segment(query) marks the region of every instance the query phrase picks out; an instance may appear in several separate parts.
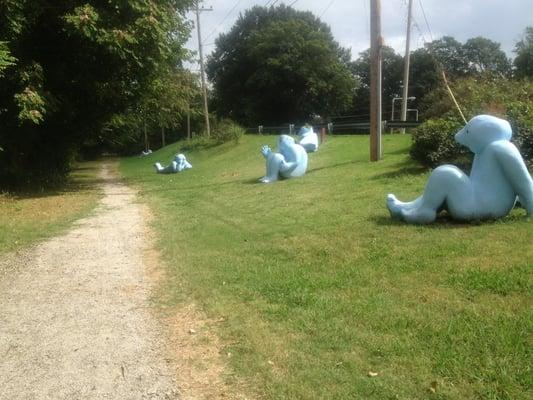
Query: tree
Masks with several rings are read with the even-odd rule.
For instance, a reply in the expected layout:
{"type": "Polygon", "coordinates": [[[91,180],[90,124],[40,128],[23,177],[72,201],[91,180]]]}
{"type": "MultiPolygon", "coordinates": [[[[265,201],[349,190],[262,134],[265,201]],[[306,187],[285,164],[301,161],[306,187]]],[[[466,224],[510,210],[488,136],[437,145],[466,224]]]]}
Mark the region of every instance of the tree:
{"type": "Polygon", "coordinates": [[[298,11],[284,5],[274,8],[254,7],[241,15],[229,33],[220,35],[216,40],[216,49],[207,64],[207,74],[213,84],[214,92],[213,106],[219,114],[247,124],[283,123],[293,121],[306,121],[313,113],[327,117],[341,112],[349,106],[357,83],[350,73],[347,64],[350,58],[349,51],[342,48],[334,41],[329,27],[309,12],[298,11]]]}
{"type": "MultiPolygon", "coordinates": [[[[395,53],[391,47],[385,46],[382,49],[382,108],[385,114],[384,116],[385,120],[390,118],[391,105],[393,98],[401,95],[401,87],[403,76],[403,57],[395,53]]],[[[368,121],[370,113],[369,109],[370,97],[370,48],[360,53],[359,58],[350,65],[353,74],[360,80],[361,84],[355,95],[353,112],[356,116],[354,120],[368,121]]],[[[395,119],[399,119],[398,114],[395,119]]]]}
{"type": "Polygon", "coordinates": [[[515,75],[518,78],[533,78],[533,26],[528,26],[525,30],[523,39],[516,43],[514,51],[516,55],[515,60],[514,58],[515,75]]]}
{"type": "Polygon", "coordinates": [[[500,44],[483,37],[476,37],[468,40],[463,46],[465,56],[474,72],[483,73],[495,73],[501,76],[510,76],[511,64],[505,54],[500,48],[500,44]]]}
{"type": "Polygon", "coordinates": [[[5,150],[0,156],[0,185],[19,184],[23,181],[61,178],[69,168],[71,159],[86,141],[113,133],[103,129],[114,117],[135,107],[156,77],[179,65],[186,55],[182,46],[187,37],[188,29],[182,18],[188,0],[110,0],[106,1],[88,0],[5,0],[0,7],[0,40],[8,41],[12,56],[18,60],[11,72],[0,79],[0,123],[0,144],[5,150]]]}

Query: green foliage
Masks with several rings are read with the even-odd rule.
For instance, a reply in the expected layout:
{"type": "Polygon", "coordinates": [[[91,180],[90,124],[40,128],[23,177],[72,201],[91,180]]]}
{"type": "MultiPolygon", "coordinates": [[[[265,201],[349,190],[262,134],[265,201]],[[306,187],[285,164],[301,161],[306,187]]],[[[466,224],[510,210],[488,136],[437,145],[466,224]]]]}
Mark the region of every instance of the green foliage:
{"type": "MultiPolygon", "coordinates": [[[[6,0],[0,4],[0,40],[8,42],[11,55],[18,61],[10,67],[10,73],[0,77],[0,145],[5,149],[0,155],[0,181],[3,186],[19,185],[37,179],[48,180],[47,175],[56,180],[66,173],[79,148],[87,144],[96,145],[111,143],[118,145],[123,142],[122,131],[110,128],[118,118],[125,119],[127,114],[139,113],[140,105],[157,92],[157,102],[167,98],[183,110],[184,101],[176,101],[177,86],[175,76],[181,73],[181,62],[187,55],[183,48],[189,29],[183,18],[183,13],[189,4],[189,0],[131,0],[86,1],[48,0],[35,1],[23,0],[6,0]]],[[[176,111],[165,103],[160,110],[169,112],[163,117],[162,112],[145,112],[142,116],[168,125],[167,115],[176,111]]]]}
{"type": "MultiPolygon", "coordinates": [[[[401,84],[403,77],[403,67],[404,63],[403,58],[399,55],[390,47],[384,46],[382,50],[382,102],[385,110],[390,110],[392,99],[401,95],[401,84]]],[[[368,121],[370,112],[369,110],[370,96],[370,49],[360,53],[357,60],[349,64],[353,74],[357,77],[361,84],[355,93],[354,104],[356,104],[356,113],[361,121],[368,121]]],[[[399,119],[398,114],[395,119],[399,119]]]]}
{"type": "Polygon", "coordinates": [[[469,62],[471,68],[478,72],[482,73],[491,72],[499,74],[501,76],[506,76],[510,75],[511,69],[511,63],[504,53],[500,48],[500,44],[483,37],[477,37],[467,40],[463,47],[466,60],[469,62]]]}
{"type": "Polygon", "coordinates": [[[530,26],[525,29],[524,38],[517,42],[514,51],[516,55],[514,60],[515,74],[516,78],[533,78],[533,26],[530,26]]]}
{"type": "Polygon", "coordinates": [[[5,70],[9,67],[15,64],[16,60],[15,58],[10,55],[9,49],[6,42],[4,42],[0,41],[0,79],[3,75],[5,70]]]}
{"type": "MultiPolygon", "coordinates": [[[[460,78],[493,75],[498,77],[509,76],[511,71],[511,65],[505,54],[500,48],[500,44],[485,38],[479,37],[470,39],[463,44],[450,36],[445,36],[428,43],[424,47],[411,52],[410,65],[409,96],[415,96],[415,100],[409,102],[409,106],[423,111],[427,106],[424,97],[442,85],[441,70],[445,70],[448,80],[452,81],[460,78]]],[[[393,49],[385,46],[382,53],[383,63],[382,70],[383,102],[382,106],[385,119],[391,115],[391,105],[393,97],[400,97],[402,92],[403,70],[403,57],[395,53],[393,49]]],[[[356,93],[354,114],[360,116],[359,120],[369,120],[369,50],[360,53],[359,58],[351,65],[353,73],[361,80],[362,84],[356,93]]],[[[399,112],[400,107],[394,110],[399,112]]],[[[399,119],[397,114],[394,119],[399,119]]]]}
{"type": "Polygon", "coordinates": [[[307,120],[311,114],[329,116],[342,112],[350,105],[357,83],[351,75],[347,65],[350,57],[348,51],[342,48],[334,41],[329,27],[309,12],[298,11],[284,5],[267,8],[256,6],[242,14],[228,34],[221,34],[216,40],[216,49],[207,62],[207,73],[214,86],[214,105],[218,114],[246,124],[269,123],[282,123],[298,120],[307,120]]]}
{"type": "Polygon", "coordinates": [[[458,120],[440,119],[431,119],[412,131],[412,146],[410,152],[411,157],[426,166],[434,168],[439,165],[447,163],[457,163],[459,159],[464,162],[460,163],[464,165],[468,158],[469,151],[454,141],[454,134],[460,129],[462,125],[458,120]]]}
{"type": "MultiPolygon", "coordinates": [[[[533,122],[533,81],[514,81],[495,77],[489,74],[479,78],[467,78],[456,81],[451,87],[467,120],[479,114],[491,114],[507,119],[513,127],[513,141],[520,150],[526,162],[533,162],[533,136],[532,132],[533,122]]],[[[434,167],[444,163],[452,163],[464,166],[469,162],[469,151],[454,141],[454,135],[464,123],[461,119],[452,101],[444,88],[439,88],[425,97],[427,107],[423,116],[428,120],[413,132],[413,142],[410,154],[415,159],[419,161],[425,166],[434,167]]]]}
{"type": "Polygon", "coordinates": [[[211,133],[212,138],[218,143],[224,143],[232,141],[236,144],[238,144],[240,140],[245,133],[246,132],[244,128],[230,119],[225,118],[216,122],[212,128],[211,133]]]}

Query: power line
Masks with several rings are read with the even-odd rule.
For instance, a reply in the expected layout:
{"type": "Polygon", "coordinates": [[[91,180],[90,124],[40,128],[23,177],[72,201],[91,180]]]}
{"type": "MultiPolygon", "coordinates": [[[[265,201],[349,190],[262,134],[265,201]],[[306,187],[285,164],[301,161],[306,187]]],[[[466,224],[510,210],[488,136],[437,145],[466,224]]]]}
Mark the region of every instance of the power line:
{"type": "Polygon", "coordinates": [[[330,2],[325,8],[319,16],[318,18],[320,19],[327,11],[335,1],[336,0],[331,0],[330,2]]]}
{"type": "Polygon", "coordinates": [[[237,1],[227,14],[224,17],[212,30],[204,39],[205,40],[206,40],[213,35],[216,31],[226,20],[233,12],[237,7],[240,4],[241,0],[237,0],[237,1]]]}
{"type": "Polygon", "coordinates": [[[431,30],[429,26],[428,20],[426,16],[424,8],[421,0],[419,0],[419,2],[423,15],[430,37],[431,41],[433,41],[433,36],[431,30]]]}
{"type": "Polygon", "coordinates": [[[292,3],[290,3],[288,7],[292,7],[298,0],[294,0],[292,3]]]}

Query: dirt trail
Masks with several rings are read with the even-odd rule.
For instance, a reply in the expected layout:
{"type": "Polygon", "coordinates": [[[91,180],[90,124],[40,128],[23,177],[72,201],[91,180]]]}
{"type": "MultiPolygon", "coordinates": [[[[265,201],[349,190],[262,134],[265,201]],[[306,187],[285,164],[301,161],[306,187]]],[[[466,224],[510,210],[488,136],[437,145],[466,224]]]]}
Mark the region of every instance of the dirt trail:
{"type": "Polygon", "coordinates": [[[149,296],[151,282],[143,262],[145,224],[141,205],[135,203],[135,192],[116,181],[109,165],[104,165],[102,172],[104,196],[101,203],[94,214],[79,221],[74,228],[64,235],[42,243],[19,257],[7,257],[0,261],[0,399],[178,399],[178,394],[172,362],[165,354],[164,341],[159,326],[150,311],[149,296]]]}

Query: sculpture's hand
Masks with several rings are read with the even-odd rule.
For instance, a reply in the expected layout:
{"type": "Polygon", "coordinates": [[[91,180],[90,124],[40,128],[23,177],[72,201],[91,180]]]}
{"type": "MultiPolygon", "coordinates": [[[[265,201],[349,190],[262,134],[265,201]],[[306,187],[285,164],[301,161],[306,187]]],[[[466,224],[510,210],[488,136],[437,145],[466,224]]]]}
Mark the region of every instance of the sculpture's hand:
{"type": "Polygon", "coordinates": [[[267,145],[265,145],[261,148],[261,152],[266,159],[271,152],[272,152],[271,148],[267,145]]]}

